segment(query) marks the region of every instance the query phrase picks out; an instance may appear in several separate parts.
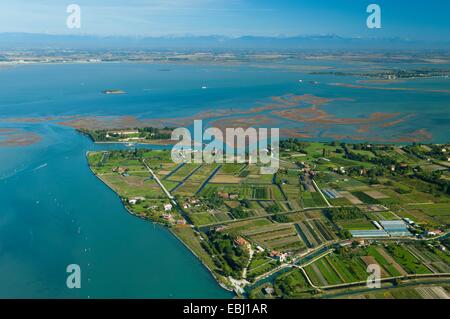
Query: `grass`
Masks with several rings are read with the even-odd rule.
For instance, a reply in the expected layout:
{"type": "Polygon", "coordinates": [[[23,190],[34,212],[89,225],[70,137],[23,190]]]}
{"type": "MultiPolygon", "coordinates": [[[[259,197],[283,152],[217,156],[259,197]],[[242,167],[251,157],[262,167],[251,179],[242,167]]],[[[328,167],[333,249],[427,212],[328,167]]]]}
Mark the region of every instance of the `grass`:
{"type": "Polygon", "coordinates": [[[425,274],[432,272],[424,265],[405,248],[401,245],[390,245],[386,248],[393,257],[408,273],[413,274],[425,274]]]}
{"type": "Polygon", "coordinates": [[[203,248],[200,243],[200,240],[198,236],[191,227],[173,227],[172,230],[191,250],[195,252],[196,255],[200,257],[200,258],[210,269],[217,270],[214,262],[211,257],[203,248]]]}
{"type": "Polygon", "coordinates": [[[378,264],[382,267],[392,276],[396,277],[401,275],[401,273],[391,264],[376,250],[375,246],[368,246],[365,251],[367,255],[372,256],[376,260],[378,264]]]}
{"type": "Polygon", "coordinates": [[[301,197],[303,204],[304,207],[322,207],[326,206],[326,204],[321,195],[317,192],[301,192],[301,197]]]}
{"type": "Polygon", "coordinates": [[[331,254],[327,256],[328,262],[333,265],[334,269],[338,272],[340,276],[346,283],[360,281],[365,280],[367,277],[366,267],[359,258],[344,257],[338,254],[331,254]]]}
{"type": "Polygon", "coordinates": [[[342,281],[339,277],[339,276],[333,269],[326,258],[322,258],[315,262],[315,263],[322,274],[328,283],[329,285],[333,285],[342,283],[342,281]]]}
{"type": "Polygon", "coordinates": [[[365,219],[354,219],[352,220],[338,221],[337,223],[341,228],[349,230],[373,230],[377,229],[371,222],[365,219]]]}
{"type": "Polygon", "coordinates": [[[379,200],[373,198],[361,191],[355,191],[357,192],[352,192],[352,194],[364,203],[367,204],[378,204],[380,203],[379,200]]]}

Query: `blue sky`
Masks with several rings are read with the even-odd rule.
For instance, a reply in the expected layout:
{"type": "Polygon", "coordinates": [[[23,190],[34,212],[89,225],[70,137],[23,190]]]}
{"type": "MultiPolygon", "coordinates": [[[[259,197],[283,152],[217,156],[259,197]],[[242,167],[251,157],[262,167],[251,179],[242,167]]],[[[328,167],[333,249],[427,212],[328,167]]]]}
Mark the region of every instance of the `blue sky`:
{"type": "Polygon", "coordinates": [[[128,35],[139,36],[184,35],[208,35],[212,34],[232,36],[249,35],[289,35],[334,34],[350,37],[399,37],[413,39],[450,40],[450,0],[429,0],[425,1],[409,0],[241,0],[63,0],[0,0],[0,32],[22,32],[66,34],[128,35]],[[382,29],[371,30],[366,27],[366,6],[372,3],[380,4],[382,11],[382,29]],[[66,28],[66,7],[73,3],[80,5],[82,12],[82,27],[78,30],[66,28]]]}

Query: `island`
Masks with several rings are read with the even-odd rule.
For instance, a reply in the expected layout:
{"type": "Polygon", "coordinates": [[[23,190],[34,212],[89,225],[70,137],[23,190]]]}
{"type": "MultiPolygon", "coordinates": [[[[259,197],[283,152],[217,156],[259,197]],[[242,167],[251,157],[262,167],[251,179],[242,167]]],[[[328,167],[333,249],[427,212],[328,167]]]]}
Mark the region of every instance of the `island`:
{"type": "MultiPolygon", "coordinates": [[[[261,174],[260,164],[240,163],[223,163],[201,164],[172,162],[169,150],[132,149],[88,152],[87,159],[93,173],[119,195],[125,207],[133,215],[166,226],[208,269],[222,287],[235,291],[238,297],[259,298],[339,298],[356,297],[379,298],[417,298],[424,295],[445,296],[450,290],[450,240],[448,236],[450,221],[450,144],[423,144],[413,143],[405,145],[331,142],[309,142],[290,138],[280,141],[280,168],[275,174],[261,174]],[[380,271],[380,289],[367,288],[368,268],[377,265],[380,271]]],[[[104,134],[90,132],[94,139],[106,138],[104,134]]]]}
{"type": "Polygon", "coordinates": [[[136,128],[114,129],[110,130],[104,129],[100,129],[96,130],[92,129],[78,128],[78,132],[87,135],[94,143],[126,143],[130,145],[139,144],[168,145],[176,143],[176,141],[171,140],[171,136],[173,128],[166,127],[162,128],[150,127],[144,127],[140,128],[136,128]]]}
{"type": "Polygon", "coordinates": [[[122,90],[114,89],[110,89],[102,91],[103,94],[110,95],[117,95],[126,94],[126,92],[122,90]]]}

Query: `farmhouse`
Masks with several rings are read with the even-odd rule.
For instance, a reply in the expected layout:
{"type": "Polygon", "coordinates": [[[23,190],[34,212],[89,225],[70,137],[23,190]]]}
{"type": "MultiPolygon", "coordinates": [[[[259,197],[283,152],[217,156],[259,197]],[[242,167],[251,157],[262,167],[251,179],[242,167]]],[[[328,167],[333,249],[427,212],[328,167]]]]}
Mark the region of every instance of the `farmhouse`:
{"type": "Polygon", "coordinates": [[[131,199],[127,202],[129,202],[129,204],[134,205],[140,202],[145,200],[145,197],[138,196],[140,197],[135,197],[131,199]]]}
{"type": "Polygon", "coordinates": [[[270,254],[271,257],[276,259],[278,261],[282,262],[286,261],[287,257],[287,253],[283,253],[278,251],[273,250],[270,254]]]}

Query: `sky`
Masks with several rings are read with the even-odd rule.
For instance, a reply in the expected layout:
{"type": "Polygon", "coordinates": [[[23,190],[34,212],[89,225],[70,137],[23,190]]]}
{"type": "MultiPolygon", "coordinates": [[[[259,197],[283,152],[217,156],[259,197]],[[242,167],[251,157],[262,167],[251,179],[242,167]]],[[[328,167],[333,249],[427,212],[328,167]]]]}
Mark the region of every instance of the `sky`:
{"type": "Polygon", "coordinates": [[[247,35],[268,36],[320,35],[333,34],[345,37],[397,37],[414,40],[450,41],[450,1],[444,0],[317,0],[91,0],[0,0],[0,32],[14,32],[66,34],[148,36],[212,35],[237,36],[247,35]],[[366,7],[372,3],[378,4],[381,8],[382,29],[369,29],[366,24],[367,16],[366,7]],[[78,4],[81,9],[81,29],[69,29],[66,25],[67,14],[66,9],[69,4],[78,4]]]}

